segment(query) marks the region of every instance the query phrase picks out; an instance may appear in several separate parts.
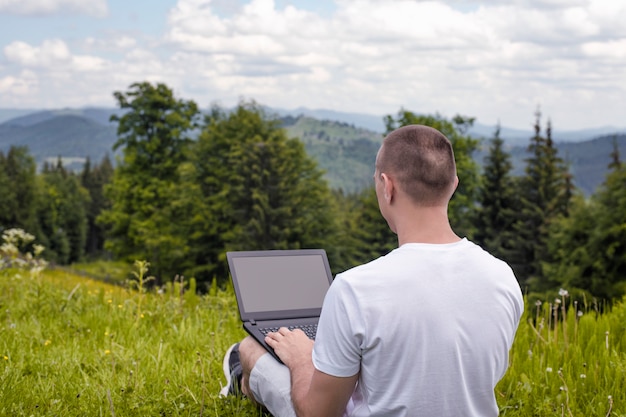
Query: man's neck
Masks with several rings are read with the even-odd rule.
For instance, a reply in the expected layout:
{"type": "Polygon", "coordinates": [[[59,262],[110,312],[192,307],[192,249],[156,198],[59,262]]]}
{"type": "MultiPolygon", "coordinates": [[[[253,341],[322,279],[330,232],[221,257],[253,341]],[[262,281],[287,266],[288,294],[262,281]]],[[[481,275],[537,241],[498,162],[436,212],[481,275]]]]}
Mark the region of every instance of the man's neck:
{"type": "Polygon", "coordinates": [[[408,243],[450,244],[462,240],[452,229],[449,223],[446,207],[420,207],[407,214],[400,217],[396,224],[396,229],[398,236],[398,242],[399,246],[408,243]]]}

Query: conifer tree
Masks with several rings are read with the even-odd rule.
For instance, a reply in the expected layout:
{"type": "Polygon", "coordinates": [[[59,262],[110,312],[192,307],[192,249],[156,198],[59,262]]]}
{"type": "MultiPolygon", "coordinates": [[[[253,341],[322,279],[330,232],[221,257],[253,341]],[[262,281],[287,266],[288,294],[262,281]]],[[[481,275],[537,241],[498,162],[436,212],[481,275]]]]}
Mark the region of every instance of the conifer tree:
{"type": "MultiPolygon", "coordinates": [[[[550,238],[548,244],[548,249],[552,259],[543,266],[546,277],[550,279],[554,287],[559,286],[575,290],[582,290],[591,296],[607,300],[620,299],[626,292],[626,169],[616,165],[608,174],[602,186],[588,200],[578,194],[574,196],[568,218],[562,215],[550,227],[550,238]]],[[[611,154],[612,162],[616,161],[611,154]]]]}
{"type": "MultiPolygon", "coordinates": [[[[626,169],[620,164],[614,164],[613,170],[609,172],[604,183],[592,197],[598,206],[593,219],[595,225],[593,233],[590,237],[589,245],[593,263],[593,274],[590,278],[589,290],[595,295],[607,299],[620,297],[626,294],[626,169]]],[[[612,155],[613,162],[617,159],[612,155]]]]}
{"type": "MultiPolygon", "coordinates": [[[[196,191],[198,198],[188,225],[195,266],[192,274],[201,280],[210,280],[215,276],[222,281],[228,276],[223,254],[229,250],[285,249],[328,247],[334,242],[335,229],[330,201],[330,191],[321,171],[313,159],[306,154],[303,144],[298,139],[288,139],[278,120],[268,117],[256,103],[241,102],[231,113],[215,106],[191,152],[192,166],[187,166],[187,176],[193,180],[186,182],[189,191],[196,191]]],[[[189,208],[189,203],[181,199],[176,203],[189,208]]]]}
{"type": "Polygon", "coordinates": [[[74,174],[67,171],[59,158],[55,166],[45,164],[42,172],[38,177],[37,217],[41,234],[38,238],[42,241],[46,249],[44,256],[48,259],[60,264],[67,264],[81,260],[84,254],[87,231],[87,216],[86,209],[89,203],[89,193],[80,183],[80,179],[74,174]]]}
{"type": "MultiPolygon", "coordinates": [[[[373,259],[368,253],[374,250],[374,245],[380,244],[380,240],[370,238],[376,234],[367,232],[369,227],[381,224],[385,222],[380,214],[376,217],[374,212],[373,222],[363,221],[364,197],[374,189],[370,187],[357,194],[346,194],[341,190],[332,190],[332,213],[335,213],[335,221],[337,229],[337,238],[334,243],[329,241],[328,247],[332,253],[333,262],[331,268],[335,274],[373,259]]],[[[389,231],[393,243],[397,237],[389,231]]],[[[374,209],[378,210],[377,202],[373,201],[374,209]]],[[[367,203],[368,207],[373,203],[367,203]]]]}
{"type": "Polygon", "coordinates": [[[368,262],[378,257],[385,255],[398,246],[398,239],[396,234],[392,232],[380,211],[374,186],[362,191],[359,196],[356,217],[356,230],[353,232],[357,238],[358,243],[357,245],[358,251],[357,264],[368,262]]]}
{"type": "Polygon", "coordinates": [[[6,156],[0,151],[0,230],[14,227],[21,228],[32,234],[37,234],[36,213],[36,166],[34,158],[30,155],[26,147],[11,146],[6,156]]]}
{"type": "Polygon", "coordinates": [[[500,125],[498,124],[494,133],[485,161],[478,200],[479,204],[476,217],[476,230],[475,241],[495,256],[505,260],[512,258],[513,246],[515,242],[513,226],[515,221],[515,215],[518,205],[515,189],[515,181],[511,175],[512,165],[510,155],[505,152],[503,140],[500,136],[500,125]]]}
{"type": "Polygon", "coordinates": [[[516,235],[515,252],[510,261],[518,279],[523,284],[527,284],[534,290],[545,290],[549,283],[545,280],[542,270],[542,263],[548,261],[547,241],[549,236],[548,232],[550,223],[560,215],[567,215],[568,206],[571,195],[567,180],[567,169],[558,155],[552,139],[552,124],[548,122],[545,137],[541,135],[541,114],[538,110],[535,114],[536,118],[534,127],[535,135],[531,138],[528,150],[530,157],[526,159],[525,175],[520,179],[518,194],[520,198],[518,214],[514,228],[516,235]]]}
{"type": "Polygon", "coordinates": [[[613,135],[612,146],[612,151],[610,155],[611,160],[608,166],[609,170],[618,170],[620,169],[622,165],[621,161],[619,148],[617,140],[617,135],[613,135]]]}
{"type": "Polygon", "coordinates": [[[87,221],[86,254],[90,256],[97,256],[104,250],[105,232],[103,226],[95,221],[102,211],[110,208],[110,203],[104,194],[104,187],[111,182],[114,170],[110,159],[107,153],[99,164],[92,167],[90,159],[87,158],[80,177],[82,186],[88,191],[90,197],[90,201],[86,211],[87,217],[87,221]]]}

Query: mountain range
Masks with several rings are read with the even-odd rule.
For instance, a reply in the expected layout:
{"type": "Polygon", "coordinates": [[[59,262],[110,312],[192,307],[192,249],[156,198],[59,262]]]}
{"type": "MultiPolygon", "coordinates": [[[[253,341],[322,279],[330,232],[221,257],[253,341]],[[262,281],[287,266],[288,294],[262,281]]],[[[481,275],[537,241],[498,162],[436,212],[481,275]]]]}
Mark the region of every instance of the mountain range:
{"type": "MultiPolygon", "coordinates": [[[[356,192],[371,184],[373,162],[383,136],[384,125],[382,116],[300,108],[292,110],[266,108],[267,112],[280,118],[289,137],[298,137],[304,144],[307,151],[326,172],[326,177],[331,187],[340,188],[347,192],[356,192]]],[[[115,123],[109,121],[110,115],[123,113],[120,109],[108,108],[84,108],[76,109],[42,110],[0,109],[0,151],[6,152],[12,145],[27,146],[40,167],[44,162],[55,163],[59,157],[69,169],[80,170],[87,156],[95,164],[108,154],[113,159],[117,153],[111,149],[117,139],[115,123]]],[[[614,140],[617,141],[621,155],[626,155],[626,129],[604,128],[570,131],[553,130],[553,135],[559,154],[568,164],[576,184],[586,195],[590,195],[603,181],[607,173],[614,140]]],[[[526,148],[533,133],[529,123],[529,131],[501,127],[501,136],[505,141],[507,151],[511,156],[516,176],[522,174],[527,156],[526,148]]],[[[474,156],[480,165],[489,146],[488,138],[493,136],[495,126],[475,124],[468,133],[474,137],[483,139],[480,151],[474,156]]]]}

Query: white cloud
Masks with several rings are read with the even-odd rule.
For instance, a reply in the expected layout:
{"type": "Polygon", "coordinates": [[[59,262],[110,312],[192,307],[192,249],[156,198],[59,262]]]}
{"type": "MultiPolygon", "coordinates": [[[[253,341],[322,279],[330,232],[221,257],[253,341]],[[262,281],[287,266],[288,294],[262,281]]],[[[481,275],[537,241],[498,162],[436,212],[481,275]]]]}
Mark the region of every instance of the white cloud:
{"type": "Polygon", "coordinates": [[[83,14],[96,17],[105,17],[108,13],[107,0],[91,0],[87,1],[83,0],[0,0],[0,13],[6,13],[20,15],[48,15],[66,11],[73,13],[83,14]]]}
{"type": "Polygon", "coordinates": [[[127,35],[122,34],[116,35],[103,39],[91,37],[86,38],[83,42],[86,48],[93,50],[112,50],[116,51],[125,50],[135,47],[137,44],[137,40],[127,35]]]}
{"type": "Polygon", "coordinates": [[[37,106],[36,99],[38,91],[39,83],[38,79],[35,73],[29,70],[25,70],[15,76],[6,76],[0,79],[0,93],[3,97],[3,105],[8,106],[19,103],[37,106]]]}
{"type": "Polygon", "coordinates": [[[51,40],[44,40],[40,47],[34,47],[24,42],[16,41],[8,45],[3,49],[6,57],[9,61],[25,67],[48,67],[71,62],[71,54],[65,42],[59,39],[53,39],[51,40]]]}
{"type": "Polygon", "coordinates": [[[593,99],[601,101],[607,90],[615,88],[607,102],[616,103],[626,92],[622,72],[615,72],[616,65],[626,66],[623,50],[626,37],[622,22],[626,20],[624,7],[611,0],[446,1],[424,1],[338,0],[335,12],[328,18],[290,6],[278,10],[273,0],[253,0],[228,17],[221,17],[207,0],[180,0],[168,17],[167,41],[187,52],[178,54],[177,59],[195,81],[183,85],[194,85],[187,90],[192,95],[200,84],[205,97],[251,97],[271,105],[290,108],[302,105],[382,114],[395,112],[400,106],[423,112],[461,113],[474,116],[487,123],[495,123],[499,119],[519,127],[526,127],[536,106],[543,103],[547,111],[560,106],[564,114],[579,114],[572,122],[585,120],[585,111],[570,108],[577,105],[583,108],[593,99]],[[599,63],[610,63],[609,67],[597,67],[599,63]]]}
{"type": "MultiPolygon", "coordinates": [[[[568,127],[601,122],[602,117],[622,120],[621,110],[626,104],[626,25],[626,2],[613,0],[458,0],[436,1],[395,0],[336,0],[334,12],[322,15],[292,4],[280,8],[274,0],[247,0],[243,2],[220,0],[178,0],[166,17],[166,30],[158,40],[129,30],[81,39],[54,38],[35,45],[19,41],[9,42],[3,49],[7,64],[0,71],[1,89],[24,87],[22,71],[31,71],[37,77],[40,98],[56,105],[59,97],[82,106],[100,99],[110,104],[112,91],[126,89],[131,83],[146,80],[165,82],[183,97],[195,99],[203,107],[215,100],[229,106],[244,96],[275,107],[294,108],[300,106],[382,114],[394,113],[402,106],[416,112],[475,115],[482,123],[501,123],[515,127],[530,127],[537,104],[558,123],[567,120],[568,127]]],[[[48,1],[66,9],[80,1],[48,1]]],[[[10,3],[0,0],[0,10],[10,3]]]]}
{"type": "Polygon", "coordinates": [[[39,47],[30,45],[26,43],[18,41],[11,43],[4,48],[4,54],[9,62],[28,68],[35,68],[49,70],[66,70],[78,73],[95,71],[104,69],[108,66],[105,60],[97,56],[81,55],[72,55],[68,47],[64,41],[57,39],[44,40],[39,47]]]}

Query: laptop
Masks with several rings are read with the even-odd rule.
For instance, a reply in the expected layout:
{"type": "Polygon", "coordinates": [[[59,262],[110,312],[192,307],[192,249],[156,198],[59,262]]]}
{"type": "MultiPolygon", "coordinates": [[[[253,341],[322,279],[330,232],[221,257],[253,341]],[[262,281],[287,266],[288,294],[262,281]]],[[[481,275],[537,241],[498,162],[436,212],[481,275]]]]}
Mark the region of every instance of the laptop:
{"type": "Polygon", "coordinates": [[[326,253],[323,249],[304,249],[302,250],[285,250],[239,251],[227,252],[227,258],[239,310],[244,329],[272,354],[276,359],[280,360],[271,347],[264,342],[265,336],[269,331],[276,331],[281,327],[286,327],[291,329],[300,328],[313,340],[325,295],[333,279],[326,253]]]}

